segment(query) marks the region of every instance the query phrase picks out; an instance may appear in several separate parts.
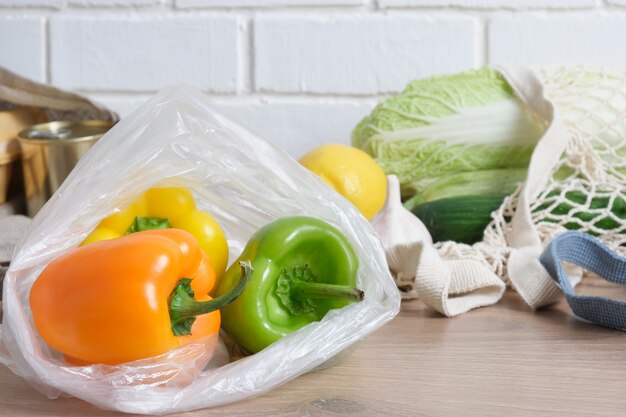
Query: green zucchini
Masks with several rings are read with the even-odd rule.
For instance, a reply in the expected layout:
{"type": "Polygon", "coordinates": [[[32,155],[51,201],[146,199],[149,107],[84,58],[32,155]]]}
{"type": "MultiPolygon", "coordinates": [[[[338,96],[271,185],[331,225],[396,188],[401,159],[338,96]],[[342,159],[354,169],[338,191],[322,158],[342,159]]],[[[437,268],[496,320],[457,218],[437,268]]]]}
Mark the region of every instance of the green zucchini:
{"type": "Polygon", "coordinates": [[[450,240],[467,244],[471,244],[482,240],[484,230],[491,220],[491,213],[499,208],[506,195],[476,195],[445,198],[421,204],[411,211],[424,223],[430,233],[434,242],[438,242],[450,240]]]}
{"type": "MultiPolygon", "coordinates": [[[[563,201],[549,211],[550,212],[540,221],[556,223],[559,217],[551,217],[569,215],[585,223],[592,223],[598,228],[604,230],[611,230],[619,228],[621,224],[613,218],[602,213],[595,213],[579,211],[581,206],[587,207],[588,194],[578,191],[565,192],[563,201]]],[[[616,197],[610,207],[611,213],[620,220],[626,220],[626,201],[620,197],[616,197]]],[[[594,210],[599,209],[607,209],[611,203],[610,198],[603,196],[592,197],[588,205],[590,209],[594,210]]],[[[538,212],[550,208],[554,203],[549,200],[551,197],[555,197],[559,195],[560,191],[555,191],[550,193],[546,196],[547,202],[537,207],[533,212],[538,212]]],[[[578,230],[582,226],[577,222],[569,222],[564,225],[568,230],[578,230]]],[[[588,232],[594,236],[598,233],[588,232]]]]}
{"type": "MultiPolygon", "coordinates": [[[[472,195],[446,198],[420,204],[411,210],[425,225],[431,234],[434,242],[448,241],[449,240],[469,244],[482,240],[484,230],[491,220],[491,213],[499,208],[506,195],[472,195]]],[[[613,218],[602,213],[594,213],[582,211],[580,207],[586,207],[588,197],[585,193],[577,191],[565,192],[563,201],[550,209],[554,203],[549,198],[558,196],[560,192],[556,191],[547,195],[548,201],[533,209],[535,213],[548,209],[551,210],[539,221],[556,223],[563,216],[568,214],[584,223],[592,223],[598,228],[604,230],[613,230],[619,228],[622,224],[613,218]]],[[[610,209],[613,216],[621,220],[626,220],[626,201],[618,196],[613,201],[610,209]]],[[[610,198],[603,196],[591,197],[588,205],[590,209],[607,209],[611,203],[610,198]]],[[[572,221],[563,225],[568,229],[575,230],[582,228],[578,222],[572,221]]],[[[588,232],[594,236],[598,233],[588,232]]]]}

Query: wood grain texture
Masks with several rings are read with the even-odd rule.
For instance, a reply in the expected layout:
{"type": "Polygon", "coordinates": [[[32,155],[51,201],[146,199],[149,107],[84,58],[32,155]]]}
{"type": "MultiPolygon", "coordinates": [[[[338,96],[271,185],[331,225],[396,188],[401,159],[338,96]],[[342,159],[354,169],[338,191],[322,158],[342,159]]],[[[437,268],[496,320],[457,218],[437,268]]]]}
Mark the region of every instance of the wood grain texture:
{"type": "MultiPolygon", "coordinates": [[[[508,292],[500,304],[450,319],[441,317],[418,301],[406,302],[397,318],[354,347],[336,366],[305,375],[265,395],[246,401],[213,409],[181,414],[187,417],[222,415],[237,416],[518,416],[616,416],[626,414],[626,396],[623,383],[626,375],[626,337],[624,333],[590,325],[572,317],[565,301],[533,313],[526,309],[515,293],[508,292]]],[[[29,416],[123,416],[118,413],[101,410],[74,398],[47,399],[5,368],[0,366],[0,415],[16,417],[29,416]]],[[[578,291],[589,294],[609,294],[617,298],[624,298],[626,290],[595,280],[587,280],[578,291]]]]}

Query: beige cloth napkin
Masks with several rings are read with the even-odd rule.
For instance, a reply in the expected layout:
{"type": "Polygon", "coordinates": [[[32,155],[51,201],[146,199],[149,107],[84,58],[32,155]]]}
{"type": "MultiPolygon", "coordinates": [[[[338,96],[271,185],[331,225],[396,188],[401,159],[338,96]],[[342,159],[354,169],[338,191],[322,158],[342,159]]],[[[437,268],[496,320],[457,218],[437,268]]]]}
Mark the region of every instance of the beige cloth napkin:
{"type": "Polygon", "coordinates": [[[94,103],[86,98],[76,94],[60,90],[56,88],[26,79],[0,66],[0,110],[20,106],[27,106],[40,108],[44,110],[48,120],[77,120],[92,119],[116,122],[119,118],[115,113],[94,103]]]}

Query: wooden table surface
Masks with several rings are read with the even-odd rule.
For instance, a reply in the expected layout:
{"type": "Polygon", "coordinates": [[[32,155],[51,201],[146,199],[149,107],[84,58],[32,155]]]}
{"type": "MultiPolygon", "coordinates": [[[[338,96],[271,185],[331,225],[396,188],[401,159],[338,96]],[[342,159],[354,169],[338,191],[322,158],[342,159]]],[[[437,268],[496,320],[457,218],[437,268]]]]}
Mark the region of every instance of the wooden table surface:
{"type": "MultiPolygon", "coordinates": [[[[626,416],[626,334],[584,323],[572,317],[565,301],[533,313],[524,306],[515,293],[509,292],[498,305],[474,311],[455,318],[443,318],[427,308],[420,301],[405,302],[398,317],[371,335],[337,366],[305,375],[265,395],[246,401],[213,409],[180,414],[189,417],[221,415],[236,416],[566,416],[626,416]]],[[[47,416],[80,417],[124,415],[98,409],[79,400],[68,398],[49,401],[4,367],[0,367],[0,416],[47,416]]],[[[577,291],[589,294],[602,293],[624,299],[625,291],[596,280],[589,280],[577,291]]]]}

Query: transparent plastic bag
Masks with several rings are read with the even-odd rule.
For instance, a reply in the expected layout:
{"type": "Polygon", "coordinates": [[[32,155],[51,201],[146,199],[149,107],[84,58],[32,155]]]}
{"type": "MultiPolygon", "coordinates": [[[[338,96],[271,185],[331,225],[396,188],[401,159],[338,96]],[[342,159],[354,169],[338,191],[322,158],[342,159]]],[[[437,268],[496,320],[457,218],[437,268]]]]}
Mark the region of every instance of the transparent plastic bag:
{"type": "Polygon", "coordinates": [[[206,95],[186,87],[172,87],[162,91],[130,116],[121,121],[85,155],[62,186],[35,218],[27,234],[18,245],[3,286],[4,315],[1,331],[5,349],[0,349],[0,360],[50,398],[66,393],[104,408],[134,413],[159,414],[185,411],[226,404],[263,393],[318,366],[393,318],[399,311],[400,297],[388,270],[383,250],[370,225],[351,204],[286,154],[213,111],[206,95]],[[157,185],[190,187],[200,209],[208,211],[220,222],[228,238],[231,262],[240,254],[249,238],[258,228],[277,218],[292,215],[310,215],[327,221],[345,233],[361,259],[357,284],[366,292],[365,300],[328,313],[321,322],[315,322],[287,336],[258,353],[230,363],[223,344],[215,337],[177,349],[162,356],[116,366],[68,366],[57,353],[51,352],[33,328],[28,298],[33,282],[48,263],[78,245],[103,218],[127,206],[145,190],[157,185]],[[199,363],[206,366],[201,372],[197,371],[199,363]]]}

